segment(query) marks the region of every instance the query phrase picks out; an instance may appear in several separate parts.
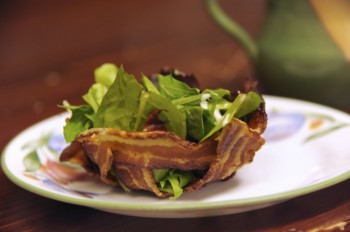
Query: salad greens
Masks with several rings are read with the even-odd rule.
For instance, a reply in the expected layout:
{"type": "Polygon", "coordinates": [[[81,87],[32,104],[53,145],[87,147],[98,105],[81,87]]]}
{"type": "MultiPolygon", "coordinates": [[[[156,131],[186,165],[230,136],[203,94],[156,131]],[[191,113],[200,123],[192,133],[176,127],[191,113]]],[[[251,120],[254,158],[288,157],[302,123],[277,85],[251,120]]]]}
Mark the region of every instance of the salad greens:
{"type": "Polygon", "coordinates": [[[153,172],[153,176],[160,190],[164,191],[165,192],[172,193],[173,195],[174,196],[169,199],[176,199],[182,195],[183,191],[183,187],[184,187],[188,184],[194,179],[194,175],[192,172],[188,171],[187,172],[174,169],[154,169],[153,172]]]}
{"type": "MultiPolygon", "coordinates": [[[[196,142],[204,141],[220,130],[231,121],[233,117],[241,118],[258,108],[263,100],[256,92],[239,93],[232,102],[230,90],[222,89],[208,90],[201,91],[197,88],[193,88],[169,75],[158,74],[155,83],[146,76],[142,76],[141,82],[137,81],[135,77],[124,70],[123,66],[118,67],[107,62],[95,70],[95,82],[83,97],[87,104],[76,106],[65,104],[63,107],[71,111],[72,115],[64,127],[64,135],[67,142],[72,142],[79,133],[88,129],[106,127],[129,131],[142,131],[149,114],[156,110],[160,110],[159,119],[163,122],[166,129],[184,139],[196,142]]],[[[160,189],[167,192],[172,192],[175,198],[182,194],[182,187],[192,180],[193,176],[190,172],[182,172],[178,170],[168,169],[164,170],[154,170],[154,175],[160,189]]]]}

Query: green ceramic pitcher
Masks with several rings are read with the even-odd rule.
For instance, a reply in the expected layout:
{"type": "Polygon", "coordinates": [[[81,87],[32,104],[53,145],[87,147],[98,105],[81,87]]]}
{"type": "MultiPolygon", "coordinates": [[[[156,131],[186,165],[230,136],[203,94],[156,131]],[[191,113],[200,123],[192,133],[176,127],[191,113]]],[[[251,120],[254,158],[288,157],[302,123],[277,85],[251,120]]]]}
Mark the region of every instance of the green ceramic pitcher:
{"type": "Polygon", "coordinates": [[[268,0],[268,5],[266,20],[258,40],[254,41],[235,21],[226,15],[216,0],[206,0],[206,6],[215,21],[236,40],[240,43],[250,57],[255,68],[257,77],[261,83],[264,92],[271,94],[304,99],[321,103],[344,109],[350,109],[350,0],[268,0]]]}

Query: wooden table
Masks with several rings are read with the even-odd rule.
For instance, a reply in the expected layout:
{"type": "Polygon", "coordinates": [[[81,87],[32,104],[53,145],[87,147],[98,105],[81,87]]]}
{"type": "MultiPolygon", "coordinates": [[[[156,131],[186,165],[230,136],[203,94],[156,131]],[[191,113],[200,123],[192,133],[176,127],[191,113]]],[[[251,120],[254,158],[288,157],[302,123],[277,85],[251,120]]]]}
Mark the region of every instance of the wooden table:
{"type": "MultiPolygon", "coordinates": [[[[49,1],[39,0],[25,1],[13,0],[0,2],[0,116],[1,122],[0,145],[1,149],[18,133],[32,124],[62,111],[57,107],[65,98],[76,104],[82,103],[81,96],[92,83],[93,69],[106,61],[121,64],[131,73],[138,74],[142,72],[147,74],[156,72],[164,65],[174,66],[181,70],[196,74],[202,87],[219,87],[234,88],[240,77],[251,74],[251,67],[244,53],[231,39],[212,23],[204,9],[202,1],[163,1],[159,0],[147,1],[100,1],[86,0],[64,1],[49,1]]],[[[350,180],[341,183],[323,190],[263,209],[231,215],[205,218],[179,219],[160,219],[131,217],[103,212],[97,210],[55,201],[33,194],[15,185],[0,171],[0,231],[283,231],[287,232],[308,231],[350,231],[350,180]]],[[[228,11],[253,35],[257,35],[265,12],[265,0],[251,0],[243,1],[222,1],[228,11]]]]}

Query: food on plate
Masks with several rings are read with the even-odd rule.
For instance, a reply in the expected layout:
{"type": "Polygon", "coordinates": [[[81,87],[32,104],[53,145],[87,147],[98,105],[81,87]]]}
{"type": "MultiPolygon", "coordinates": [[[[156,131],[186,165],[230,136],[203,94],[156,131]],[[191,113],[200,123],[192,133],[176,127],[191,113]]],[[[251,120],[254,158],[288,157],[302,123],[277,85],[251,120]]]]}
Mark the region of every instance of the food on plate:
{"type": "Polygon", "coordinates": [[[69,144],[60,156],[60,161],[78,164],[90,172],[100,176],[101,181],[111,185],[119,186],[126,191],[149,191],[162,198],[167,197],[175,199],[185,192],[192,192],[209,183],[228,179],[233,176],[240,167],[253,161],[254,155],[263,145],[265,141],[261,136],[267,126],[267,118],[264,99],[255,89],[255,83],[250,81],[245,82],[242,88],[234,92],[224,89],[211,89],[199,90],[196,78],[192,75],[184,74],[176,70],[167,68],[156,74],[149,77],[143,75],[140,81],[120,67],[107,63],[95,70],[95,82],[83,97],[86,104],[75,106],[65,103],[63,107],[72,112],[64,127],[64,137],[69,144]]]}

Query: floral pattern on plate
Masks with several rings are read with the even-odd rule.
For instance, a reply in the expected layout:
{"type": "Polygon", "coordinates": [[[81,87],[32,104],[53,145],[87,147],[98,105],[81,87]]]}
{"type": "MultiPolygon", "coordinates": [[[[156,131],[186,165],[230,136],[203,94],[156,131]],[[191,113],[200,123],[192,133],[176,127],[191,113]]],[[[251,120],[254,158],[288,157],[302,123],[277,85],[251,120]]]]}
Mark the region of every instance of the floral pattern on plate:
{"type": "Polygon", "coordinates": [[[95,195],[102,194],[107,194],[113,191],[113,187],[101,183],[96,177],[92,176],[80,167],[77,166],[59,162],[59,155],[67,145],[62,134],[56,133],[50,133],[43,136],[39,139],[35,141],[31,141],[24,145],[22,149],[29,150],[24,157],[23,162],[25,169],[23,175],[27,178],[34,179],[43,183],[50,188],[60,192],[66,193],[68,192],[72,194],[79,195],[84,197],[91,198],[95,195]]]}
{"type": "Polygon", "coordinates": [[[307,142],[317,138],[325,135],[343,127],[349,126],[349,123],[339,121],[331,116],[327,115],[316,114],[304,112],[279,112],[275,110],[275,111],[268,112],[268,126],[263,136],[269,142],[281,140],[285,139],[296,134],[300,130],[304,127],[306,127],[306,133],[304,133],[304,142],[307,142]]]}

